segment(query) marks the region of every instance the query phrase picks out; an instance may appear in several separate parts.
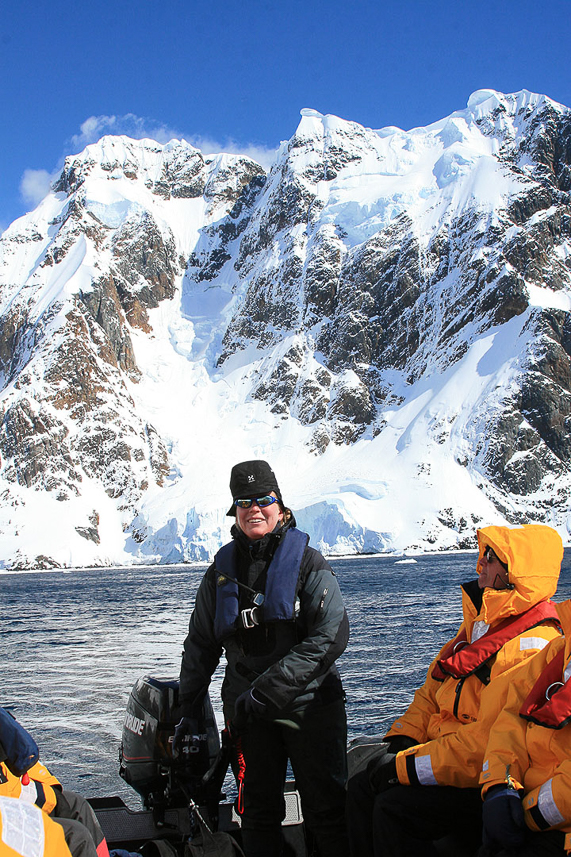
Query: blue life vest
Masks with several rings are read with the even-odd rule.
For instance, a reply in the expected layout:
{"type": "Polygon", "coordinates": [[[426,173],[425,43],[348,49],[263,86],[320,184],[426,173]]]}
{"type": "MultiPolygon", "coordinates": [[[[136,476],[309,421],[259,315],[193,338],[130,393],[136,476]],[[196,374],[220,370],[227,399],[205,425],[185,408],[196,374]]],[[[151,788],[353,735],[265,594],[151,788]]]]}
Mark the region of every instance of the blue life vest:
{"type": "MultiPolygon", "coordinates": [[[[295,599],[303,555],[309,540],[309,535],[293,527],[285,531],[268,567],[263,608],[263,623],[295,620],[295,599]]],[[[236,632],[239,613],[239,588],[233,580],[226,579],[222,574],[235,579],[237,575],[236,546],[234,541],[223,546],[215,556],[216,571],[220,573],[216,588],[216,605],[214,628],[216,639],[220,641],[236,632]]]]}

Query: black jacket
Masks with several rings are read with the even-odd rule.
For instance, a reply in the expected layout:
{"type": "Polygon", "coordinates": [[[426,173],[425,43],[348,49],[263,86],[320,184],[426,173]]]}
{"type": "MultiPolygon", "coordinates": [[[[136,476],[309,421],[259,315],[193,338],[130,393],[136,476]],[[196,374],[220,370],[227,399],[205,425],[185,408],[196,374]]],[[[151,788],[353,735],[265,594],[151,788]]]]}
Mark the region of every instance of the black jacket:
{"type": "MultiPolygon", "coordinates": [[[[325,704],[343,696],[341,681],[334,663],[346,647],[349,635],[349,625],[337,580],[330,566],[319,552],[307,546],[302,557],[297,596],[299,603],[295,620],[262,624],[252,629],[239,628],[220,643],[214,633],[217,575],[215,563],[210,566],[199,587],[184,647],[180,678],[180,697],[183,715],[194,715],[207,689],[224,650],[227,662],[222,690],[225,718],[232,718],[235,699],[251,685],[258,690],[258,695],[269,701],[268,716],[281,716],[289,712],[298,712],[311,705],[325,704]]],[[[238,579],[264,593],[266,573],[279,540],[295,522],[293,518],[279,530],[251,544],[236,526],[232,527],[232,536],[236,540],[238,579]]]]}

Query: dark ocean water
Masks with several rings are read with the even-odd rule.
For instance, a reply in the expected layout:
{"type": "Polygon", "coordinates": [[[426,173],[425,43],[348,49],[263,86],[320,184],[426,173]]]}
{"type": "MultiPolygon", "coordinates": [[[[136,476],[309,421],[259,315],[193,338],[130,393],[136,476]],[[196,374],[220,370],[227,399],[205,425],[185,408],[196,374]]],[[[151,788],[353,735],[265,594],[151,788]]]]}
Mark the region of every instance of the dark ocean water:
{"type": "MultiPolygon", "coordinates": [[[[0,632],[4,666],[1,705],[8,708],[31,731],[40,746],[42,759],[67,787],[88,796],[118,794],[135,808],[139,799],[118,776],[118,753],[125,707],[131,688],[138,677],[176,678],[178,674],[181,652],[195,593],[206,566],[165,566],[66,572],[4,574],[0,576],[0,598],[3,620],[0,632]]],[[[339,664],[347,693],[349,736],[380,733],[405,709],[438,649],[456,632],[461,620],[460,583],[475,576],[476,553],[416,557],[416,562],[374,557],[333,561],[351,622],[351,641],[339,664]]],[[[571,551],[566,551],[556,601],[571,598],[571,551]]],[[[211,696],[218,715],[222,668],[218,669],[211,686],[211,696]]]]}

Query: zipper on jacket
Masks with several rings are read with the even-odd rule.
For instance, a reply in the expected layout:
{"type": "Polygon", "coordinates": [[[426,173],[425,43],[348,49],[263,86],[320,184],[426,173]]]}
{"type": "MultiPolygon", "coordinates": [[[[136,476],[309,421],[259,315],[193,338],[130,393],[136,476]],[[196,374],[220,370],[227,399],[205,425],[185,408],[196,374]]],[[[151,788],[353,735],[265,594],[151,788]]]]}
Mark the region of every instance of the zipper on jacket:
{"type": "Polygon", "coordinates": [[[458,719],[458,712],[460,696],[465,678],[466,677],[461,677],[463,678],[459,679],[455,689],[455,700],[453,708],[453,714],[456,719],[458,719]]]}

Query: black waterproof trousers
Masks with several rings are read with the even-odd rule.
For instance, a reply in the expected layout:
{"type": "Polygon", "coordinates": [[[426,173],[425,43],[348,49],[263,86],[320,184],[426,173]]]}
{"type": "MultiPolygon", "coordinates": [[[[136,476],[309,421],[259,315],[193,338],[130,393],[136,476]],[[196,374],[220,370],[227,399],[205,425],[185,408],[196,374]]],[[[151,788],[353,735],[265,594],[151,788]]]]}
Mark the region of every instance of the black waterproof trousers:
{"type": "Polygon", "coordinates": [[[433,842],[451,834],[456,834],[476,851],[481,838],[482,820],[482,802],[479,788],[465,789],[443,786],[411,786],[397,785],[378,795],[372,792],[366,772],[362,771],[350,779],[347,800],[347,818],[351,857],[433,857],[439,853],[433,842]]]}
{"type": "Polygon", "coordinates": [[[505,850],[496,850],[483,847],[476,857],[562,857],[566,853],[564,848],[565,836],[563,832],[556,830],[550,830],[542,832],[533,832],[527,829],[526,834],[526,842],[518,848],[505,850]]]}
{"type": "Polygon", "coordinates": [[[85,798],[71,791],[66,790],[56,791],[57,803],[50,816],[63,827],[67,845],[73,857],[101,857],[108,853],[103,833],[92,808],[85,798]]]}
{"type": "Polygon", "coordinates": [[[283,792],[289,758],[300,796],[305,827],[318,857],[347,857],[349,850],[345,827],[346,767],[346,719],[344,702],[340,700],[324,706],[309,708],[301,714],[296,714],[290,725],[256,718],[251,720],[247,728],[240,737],[237,748],[243,758],[243,784],[241,792],[243,807],[241,824],[243,848],[247,857],[281,857],[283,846],[281,823],[285,815],[285,805],[283,792]]]}

